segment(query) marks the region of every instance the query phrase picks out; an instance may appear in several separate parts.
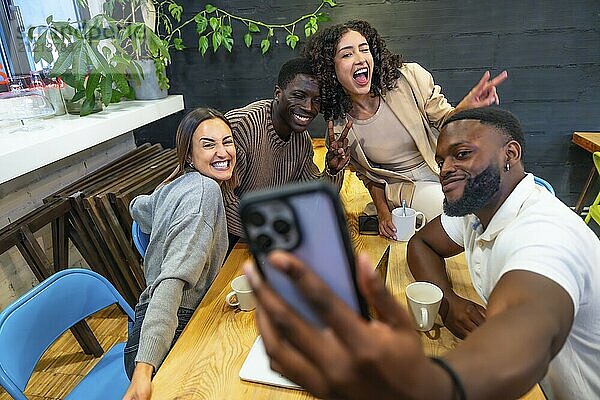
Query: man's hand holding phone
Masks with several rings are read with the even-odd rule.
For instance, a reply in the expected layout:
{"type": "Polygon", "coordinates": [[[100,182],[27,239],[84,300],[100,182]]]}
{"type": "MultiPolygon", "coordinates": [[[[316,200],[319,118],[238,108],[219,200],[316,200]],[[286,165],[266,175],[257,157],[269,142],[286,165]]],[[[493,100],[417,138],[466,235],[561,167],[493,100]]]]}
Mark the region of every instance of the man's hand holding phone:
{"type": "Polygon", "coordinates": [[[372,304],[380,317],[379,321],[364,319],[331,292],[329,287],[302,262],[289,253],[274,250],[269,256],[270,263],[281,272],[286,274],[325,323],[327,328],[321,329],[310,324],[291,309],[269,286],[261,277],[253,263],[249,262],[244,268],[254,290],[257,300],[257,323],[273,368],[318,397],[365,398],[388,398],[409,397],[436,398],[436,393],[449,393],[452,385],[446,373],[426,358],[407,312],[398,304],[375,273],[367,257],[363,255],[357,258],[357,278],[360,291],[368,303],[372,304]],[[416,387],[422,392],[424,387],[429,393],[414,393],[416,387]]]}

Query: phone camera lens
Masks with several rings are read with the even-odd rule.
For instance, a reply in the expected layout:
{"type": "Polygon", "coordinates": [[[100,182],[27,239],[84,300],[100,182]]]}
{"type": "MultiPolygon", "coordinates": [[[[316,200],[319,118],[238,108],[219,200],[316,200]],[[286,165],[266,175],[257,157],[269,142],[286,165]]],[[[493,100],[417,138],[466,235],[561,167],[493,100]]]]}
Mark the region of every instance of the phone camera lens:
{"type": "Polygon", "coordinates": [[[265,219],[263,215],[260,212],[256,211],[252,211],[248,216],[248,220],[252,225],[257,226],[261,226],[265,224],[265,219]]]}
{"type": "Polygon", "coordinates": [[[272,244],[272,239],[268,236],[264,234],[260,234],[256,239],[256,242],[259,249],[263,252],[268,252],[270,249],[273,243],[272,244]]]}
{"type": "Polygon", "coordinates": [[[273,223],[273,227],[276,232],[282,234],[286,234],[290,231],[291,227],[289,223],[288,222],[284,220],[278,219],[273,223]]]}

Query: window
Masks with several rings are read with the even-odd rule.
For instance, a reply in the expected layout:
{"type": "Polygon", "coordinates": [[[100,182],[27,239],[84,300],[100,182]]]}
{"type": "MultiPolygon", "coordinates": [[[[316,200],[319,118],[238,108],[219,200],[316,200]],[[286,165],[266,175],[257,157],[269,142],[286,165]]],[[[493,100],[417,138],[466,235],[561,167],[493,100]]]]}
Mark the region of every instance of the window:
{"type": "MultiPolygon", "coordinates": [[[[27,31],[32,26],[44,24],[47,16],[53,15],[55,20],[65,20],[69,19],[74,21],[82,19],[77,0],[0,0],[0,64],[1,68],[0,72],[10,76],[20,74],[27,74],[31,71],[39,70],[47,66],[44,61],[34,63],[31,45],[27,37],[27,31]]],[[[94,5],[101,4],[103,1],[93,1],[94,5]]],[[[0,81],[2,76],[0,73],[0,81]]]]}

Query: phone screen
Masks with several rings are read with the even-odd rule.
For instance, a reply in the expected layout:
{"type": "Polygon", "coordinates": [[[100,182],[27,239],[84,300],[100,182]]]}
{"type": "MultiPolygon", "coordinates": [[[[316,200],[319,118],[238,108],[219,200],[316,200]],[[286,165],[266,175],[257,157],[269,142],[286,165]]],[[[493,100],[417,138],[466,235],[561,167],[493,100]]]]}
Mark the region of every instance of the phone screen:
{"type": "Polygon", "coordinates": [[[308,304],[286,275],[273,268],[266,259],[271,250],[278,249],[291,252],[308,265],[324,281],[329,285],[333,292],[358,313],[364,316],[368,315],[364,302],[358,293],[355,278],[355,267],[342,209],[335,194],[323,183],[310,183],[282,188],[261,193],[255,197],[245,198],[241,208],[242,220],[246,230],[248,241],[259,268],[269,283],[297,312],[314,325],[323,326],[322,322],[312,311],[308,304]]]}

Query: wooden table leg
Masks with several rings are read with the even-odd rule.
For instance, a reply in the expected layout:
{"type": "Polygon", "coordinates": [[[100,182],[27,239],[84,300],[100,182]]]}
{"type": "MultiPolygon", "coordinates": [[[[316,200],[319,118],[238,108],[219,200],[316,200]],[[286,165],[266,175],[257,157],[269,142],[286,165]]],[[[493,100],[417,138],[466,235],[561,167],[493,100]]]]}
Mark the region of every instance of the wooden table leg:
{"type": "MultiPolygon", "coordinates": [[[[17,247],[36,277],[40,282],[47,278],[53,274],[53,267],[31,232],[27,227],[20,227],[20,240],[17,247]]],[[[99,358],[104,352],[100,344],[85,320],[82,320],[70,328],[71,331],[77,341],[80,345],[85,354],[92,355],[99,358]]]]}
{"type": "Polygon", "coordinates": [[[595,166],[592,166],[589,175],[580,195],[578,199],[574,208],[575,213],[580,216],[581,211],[583,208],[586,195],[593,181],[596,174],[596,170],[595,166]]]}

